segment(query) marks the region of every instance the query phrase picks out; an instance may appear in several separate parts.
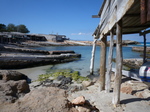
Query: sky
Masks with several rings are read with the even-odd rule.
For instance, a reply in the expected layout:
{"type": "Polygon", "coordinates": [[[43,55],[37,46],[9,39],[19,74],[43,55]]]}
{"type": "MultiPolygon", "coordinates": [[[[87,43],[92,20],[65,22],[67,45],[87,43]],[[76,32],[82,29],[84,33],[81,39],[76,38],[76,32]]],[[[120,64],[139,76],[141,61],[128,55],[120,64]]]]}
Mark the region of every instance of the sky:
{"type": "MultiPolygon", "coordinates": [[[[1,5],[0,10],[1,17],[0,18],[0,23],[7,25],[11,23],[17,25],[24,24],[29,29],[30,33],[45,34],[53,34],[66,35],[68,39],[69,38],[73,40],[93,40],[92,34],[95,30],[100,21],[100,18],[92,18],[92,15],[97,15],[100,9],[103,0],[0,0],[1,5]]],[[[129,35],[123,36],[123,39],[126,40],[128,39],[138,41],[144,41],[142,40],[144,39],[137,34],[135,35],[129,35]]],[[[147,40],[150,41],[149,37],[147,40]]]]}

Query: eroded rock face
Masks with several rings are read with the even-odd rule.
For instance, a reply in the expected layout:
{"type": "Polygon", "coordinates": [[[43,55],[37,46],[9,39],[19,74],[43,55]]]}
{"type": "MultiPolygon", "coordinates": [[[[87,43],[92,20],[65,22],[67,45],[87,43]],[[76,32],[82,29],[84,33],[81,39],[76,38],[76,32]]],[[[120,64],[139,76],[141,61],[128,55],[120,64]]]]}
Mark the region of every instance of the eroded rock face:
{"type": "Polygon", "coordinates": [[[148,84],[145,84],[142,82],[130,80],[131,81],[127,81],[121,84],[121,92],[124,93],[134,95],[140,98],[149,98],[150,96],[150,89],[148,84]]]}
{"type": "Polygon", "coordinates": [[[21,73],[14,71],[4,70],[0,70],[0,104],[14,103],[18,98],[23,96],[27,93],[30,92],[29,86],[27,82],[28,81],[28,77],[25,75],[21,73]]]}
{"type": "Polygon", "coordinates": [[[45,87],[38,89],[34,89],[34,90],[27,94],[22,98],[20,99],[12,105],[3,106],[1,110],[2,111],[7,111],[11,110],[11,112],[78,112],[72,105],[66,97],[67,97],[66,91],[58,88],[50,87],[45,87]]]}
{"type": "Polygon", "coordinates": [[[17,99],[22,96],[23,96],[27,93],[30,92],[29,86],[25,80],[14,81],[10,80],[12,81],[8,81],[6,82],[1,80],[0,83],[0,104],[5,103],[14,103],[16,99],[17,99]]]}

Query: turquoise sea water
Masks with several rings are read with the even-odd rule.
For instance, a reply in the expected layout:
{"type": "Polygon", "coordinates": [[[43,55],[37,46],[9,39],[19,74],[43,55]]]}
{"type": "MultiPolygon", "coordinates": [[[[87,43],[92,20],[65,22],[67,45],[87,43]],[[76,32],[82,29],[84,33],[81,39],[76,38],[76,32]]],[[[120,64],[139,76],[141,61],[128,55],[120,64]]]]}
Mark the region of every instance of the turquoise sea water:
{"type": "MultiPolygon", "coordinates": [[[[33,49],[46,50],[50,51],[57,50],[73,50],[77,53],[82,55],[81,59],[80,59],[77,61],[70,62],[66,63],[52,65],[48,65],[44,66],[30,68],[24,69],[17,70],[29,76],[30,79],[36,80],[38,76],[39,75],[45,73],[46,73],[47,69],[48,71],[60,69],[71,69],[75,71],[79,71],[82,76],[86,76],[90,74],[90,64],[91,56],[92,46],[51,46],[47,47],[38,47],[33,49]]],[[[123,57],[124,59],[133,58],[141,58],[140,55],[142,53],[132,51],[132,47],[135,46],[143,46],[143,43],[138,44],[140,45],[131,45],[123,47],[123,57]]],[[[100,64],[100,48],[98,45],[96,48],[95,60],[94,67],[94,74],[98,75],[98,72],[100,64]]],[[[116,49],[114,46],[114,54],[113,58],[116,58],[116,49]]],[[[107,49],[107,56],[108,54],[109,46],[107,49]]],[[[150,46],[150,43],[147,43],[148,46],[150,46]]],[[[112,66],[115,67],[115,64],[112,66]]]]}
{"type": "MultiPolygon", "coordinates": [[[[90,65],[91,56],[92,46],[52,46],[48,47],[38,47],[34,49],[45,50],[51,51],[56,50],[73,50],[77,53],[82,55],[81,59],[77,61],[69,62],[70,63],[57,64],[52,67],[52,69],[70,69],[79,71],[82,76],[86,76],[89,75],[90,65]]],[[[129,46],[127,46],[123,47],[123,57],[124,59],[133,58],[141,58],[140,55],[142,53],[132,51],[132,49],[133,45],[131,45],[129,46]]],[[[99,69],[100,63],[100,48],[98,45],[96,48],[95,61],[94,68],[95,74],[97,74],[99,69]]],[[[114,46],[114,54],[113,58],[116,58],[116,49],[114,46]]],[[[108,54],[109,46],[108,48],[107,46],[107,56],[108,54]]],[[[142,42],[140,45],[134,45],[135,46],[142,46],[142,42]]],[[[113,65],[114,67],[116,66],[114,65],[113,65]]]]}

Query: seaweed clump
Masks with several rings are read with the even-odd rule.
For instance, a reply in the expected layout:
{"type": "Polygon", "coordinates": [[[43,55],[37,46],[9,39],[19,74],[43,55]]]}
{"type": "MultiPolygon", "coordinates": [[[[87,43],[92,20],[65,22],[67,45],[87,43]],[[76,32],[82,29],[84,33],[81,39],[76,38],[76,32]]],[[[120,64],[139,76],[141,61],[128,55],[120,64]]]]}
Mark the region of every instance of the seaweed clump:
{"type": "Polygon", "coordinates": [[[41,81],[41,82],[46,80],[50,78],[53,78],[54,80],[57,79],[58,75],[59,76],[71,77],[74,81],[79,82],[91,80],[87,77],[80,76],[79,71],[73,71],[69,69],[64,69],[62,70],[57,70],[56,72],[44,74],[39,75],[38,80],[36,81],[41,81]]]}

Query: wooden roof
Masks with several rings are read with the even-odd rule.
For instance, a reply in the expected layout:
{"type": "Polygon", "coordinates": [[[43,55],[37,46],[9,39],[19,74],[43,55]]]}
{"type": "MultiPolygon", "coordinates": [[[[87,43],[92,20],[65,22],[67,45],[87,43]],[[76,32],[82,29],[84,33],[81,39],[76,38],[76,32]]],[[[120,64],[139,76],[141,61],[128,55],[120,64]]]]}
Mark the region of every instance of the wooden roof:
{"type": "MultiPolygon", "coordinates": [[[[101,17],[100,18],[100,22],[95,31],[93,34],[95,37],[96,38],[100,38],[100,39],[104,37],[104,35],[109,35],[109,33],[112,28],[116,28],[115,24],[120,20],[122,19],[122,23],[123,29],[122,34],[127,34],[140,33],[141,31],[150,27],[150,22],[146,22],[145,24],[141,24],[141,9],[140,0],[104,0],[103,3],[103,4],[97,16],[101,17]]],[[[146,3],[149,8],[150,6],[150,4],[146,3]]],[[[149,11],[147,7],[147,9],[147,14],[149,11]]],[[[146,0],[148,1],[150,0],[146,0]]],[[[148,17],[148,14],[147,15],[148,17]]]]}

